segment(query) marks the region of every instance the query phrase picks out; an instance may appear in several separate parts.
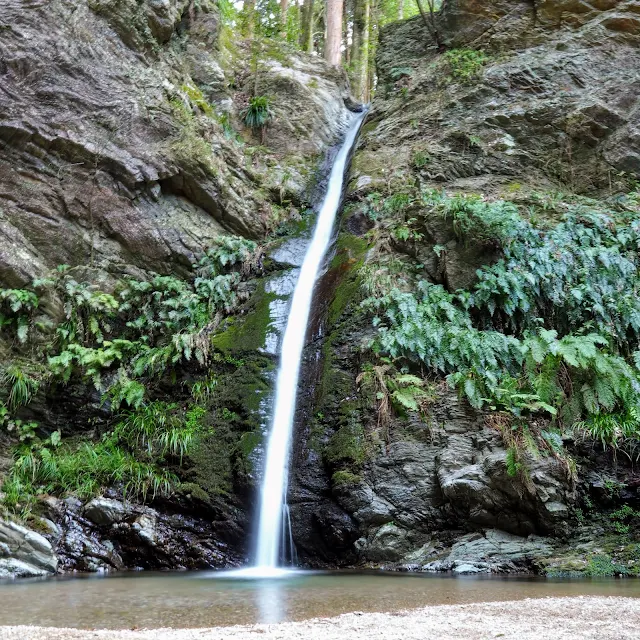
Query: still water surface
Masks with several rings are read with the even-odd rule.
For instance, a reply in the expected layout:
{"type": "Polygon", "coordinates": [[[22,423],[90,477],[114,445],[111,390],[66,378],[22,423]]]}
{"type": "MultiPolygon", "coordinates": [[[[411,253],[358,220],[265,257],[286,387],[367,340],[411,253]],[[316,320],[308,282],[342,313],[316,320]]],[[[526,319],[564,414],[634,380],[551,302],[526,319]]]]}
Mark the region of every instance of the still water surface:
{"type": "Polygon", "coordinates": [[[94,576],[0,583],[0,625],[27,625],[109,629],[176,627],[190,628],[298,620],[319,616],[331,616],[354,611],[391,611],[437,604],[455,604],[519,599],[534,597],[590,595],[640,597],[640,580],[629,579],[573,580],[554,580],[530,578],[464,577],[412,574],[330,572],[300,572],[276,579],[248,580],[207,571],[175,574],[146,573],[94,576]]]}

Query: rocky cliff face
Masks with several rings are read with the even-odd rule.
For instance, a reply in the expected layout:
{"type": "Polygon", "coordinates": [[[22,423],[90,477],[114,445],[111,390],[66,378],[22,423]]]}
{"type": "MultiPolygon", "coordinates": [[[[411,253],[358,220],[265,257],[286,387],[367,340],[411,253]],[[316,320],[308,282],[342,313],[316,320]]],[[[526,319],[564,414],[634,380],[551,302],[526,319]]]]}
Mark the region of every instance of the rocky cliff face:
{"type": "MultiPolygon", "coordinates": [[[[326,358],[305,413],[312,426],[301,433],[291,493],[301,549],[310,561],[383,564],[435,570],[483,571],[566,566],[557,556],[575,555],[569,569],[583,569],[589,550],[614,547],[602,526],[580,529],[584,496],[589,506],[604,496],[597,484],[635,487],[631,470],[586,446],[575,450],[579,463],[578,484],[567,465],[550,455],[530,460],[530,480],[523,483],[506,474],[506,444],[493,423],[439,385],[423,420],[395,418],[385,426],[380,416],[380,393],[366,384],[367,349],[373,330],[358,305],[358,287],[369,264],[383,272],[388,264],[422,264],[429,279],[453,291],[474,282],[476,269],[495,260],[494,248],[480,242],[460,242],[450,221],[426,214],[420,228],[421,240],[414,243],[381,233],[370,212],[382,194],[394,194],[415,186],[518,200],[533,192],[568,191],[595,195],[627,189],[627,180],[640,172],[640,112],[638,108],[640,9],[637,2],[517,2],[449,0],[438,18],[439,36],[452,54],[442,54],[420,17],[390,26],[382,33],[377,62],[379,86],[354,159],[346,212],[336,256],[325,281],[338,282],[335,296],[325,310],[324,347],[313,347],[326,358]],[[562,547],[571,533],[581,537],[577,543],[562,547]]],[[[635,500],[634,488],[623,489],[624,499],[635,500]]]]}
{"type": "MultiPolygon", "coordinates": [[[[223,25],[216,2],[184,0],[88,0],[80,2],[11,0],[3,5],[0,34],[0,288],[21,288],[66,263],[78,278],[108,291],[124,275],[146,280],[154,273],[182,277],[220,234],[235,234],[261,241],[287,224],[298,225],[319,183],[327,150],[339,140],[351,106],[346,75],[318,60],[269,41],[234,41],[223,25]],[[263,137],[243,125],[242,112],[253,94],[269,96],[273,117],[263,137]]],[[[210,431],[213,412],[219,414],[215,437],[209,436],[188,466],[180,494],[154,502],[153,508],[132,503],[116,489],[100,502],[47,499],[29,522],[48,538],[63,571],[127,568],[198,568],[237,565],[246,557],[250,514],[253,497],[253,477],[240,449],[242,435],[250,429],[257,443],[263,419],[259,403],[268,388],[273,357],[257,353],[270,320],[267,311],[254,340],[237,345],[250,358],[220,360],[216,407],[207,418],[210,431]]],[[[43,436],[58,428],[65,437],[99,439],[110,417],[98,392],[80,379],[70,385],[41,392],[24,417],[37,420],[43,436]]],[[[12,552],[13,534],[0,551],[0,574],[36,575],[56,568],[12,552]]],[[[14,352],[13,336],[0,334],[0,351],[3,361],[28,364],[29,354],[14,352]]],[[[181,401],[181,384],[193,375],[185,371],[157,391],[161,399],[181,401]]],[[[0,434],[0,477],[11,468],[12,439],[0,434]]],[[[256,318],[273,296],[264,301],[255,296],[237,314],[256,318]]],[[[239,296],[244,301],[252,291],[264,294],[264,284],[253,280],[239,296]]],[[[52,299],[42,311],[58,315],[61,306],[52,299]]]]}
{"type": "MultiPolygon", "coordinates": [[[[422,264],[427,278],[451,291],[473,284],[477,269],[498,259],[499,249],[482,241],[462,243],[449,220],[421,215],[420,242],[382,232],[372,212],[381,194],[394,195],[409,185],[525,202],[532,193],[588,193],[597,197],[623,189],[640,171],[640,7],[633,1],[448,0],[437,21],[440,38],[458,57],[444,55],[419,17],[385,29],[378,54],[378,88],[355,155],[340,235],[318,290],[305,359],[289,492],[294,536],[302,562],[312,566],[368,565],[465,572],[585,569],[585,553],[621,547],[600,521],[585,521],[586,504],[596,509],[637,499],[633,470],[587,443],[567,442],[580,466],[577,472],[553,454],[530,459],[527,481],[507,473],[507,447],[497,425],[435,379],[419,411],[381,411],[381,366],[367,348],[375,330],[360,306],[363,280],[371,270],[422,264]]],[[[214,330],[216,389],[205,413],[209,431],[182,471],[180,491],[146,506],[128,502],[116,488],[93,500],[46,498],[31,523],[44,535],[35,537],[16,525],[0,525],[0,574],[38,575],[55,569],[192,568],[240,564],[246,557],[250,515],[279,334],[308,231],[307,209],[327,150],[335,143],[347,116],[348,90],[343,75],[320,62],[269,42],[229,42],[214,2],[182,0],[9,1],[0,18],[0,285],[18,287],[66,262],[107,287],[121,275],[183,274],[217,235],[231,232],[262,241],[271,233],[258,276],[242,284],[239,307],[214,330]],[[242,126],[241,112],[253,92],[271,96],[275,117],[263,141],[242,126]]],[[[55,391],[30,410],[49,431],[61,427],[64,436],[94,437],[111,420],[92,388],[78,384],[55,391]]],[[[184,402],[195,372],[187,366],[177,379],[154,386],[155,396],[184,402]]],[[[623,559],[637,566],[637,554],[626,544],[623,559]]],[[[0,456],[0,471],[7,471],[12,461],[0,456]]]]}
{"type": "Polygon", "coordinates": [[[441,57],[434,57],[424,48],[429,36],[419,18],[392,26],[384,32],[378,62],[382,99],[378,98],[369,119],[370,127],[365,150],[360,156],[364,174],[381,181],[386,158],[402,156],[404,166],[410,166],[417,141],[433,161],[422,177],[440,184],[455,185],[474,179],[477,188],[484,188],[483,182],[523,180],[528,177],[540,184],[564,183],[579,191],[609,188],[622,172],[637,173],[640,168],[637,109],[639,16],[637,2],[534,2],[524,1],[499,3],[449,2],[440,23],[443,34],[452,47],[484,51],[489,60],[480,82],[468,82],[441,57]]]}
{"type": "Polygon", "coordinates": [[[85,2],[26,2],[10,0],[3,9],[1,47],[0,141],[2,145],[0,229],[5,240],[0,251],[0,277],[5,285],[20,286],[60,264],[82,264],[115,273],[175,272],[190,266],[195,256],[219,234],[227,231],[259,239],[278,222],[274,207],[284,195],[300,204],[305,200],[317,161],[338,136],[346,116],[344,98],[349,97],[344,76],[317,61],[261,44],[255,55],[244,43],[222,43],[220,18],[215,3],[184,0],[152,2],[90,0],[85,2]],[[256,154],[235,140],[238,133],[252,143],[252,136],[243,129],[238,115],[254,87],[251,65],[252,54],[259,64],[257,89],[271,96],[277,117],[265,140],[269,150],[256,154]]]}

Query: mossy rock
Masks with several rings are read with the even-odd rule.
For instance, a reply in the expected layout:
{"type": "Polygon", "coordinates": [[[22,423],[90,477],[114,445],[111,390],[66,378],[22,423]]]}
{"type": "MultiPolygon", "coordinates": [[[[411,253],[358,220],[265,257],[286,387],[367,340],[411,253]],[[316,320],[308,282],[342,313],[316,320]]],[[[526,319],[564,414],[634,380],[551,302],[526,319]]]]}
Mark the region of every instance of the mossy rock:
{"type": "Polygon", "coordinates": [[[360,476],[345,470],[340,470],[335,472],[332,476],[331,480],[334,487],[347,487],[359,484],[362,480],[362,477],[360,476]]]}
{"type": "Polygon", "coordinates": [[[327,462],[333,465],[343,465],[350,468],[358,468],[366,461],[365,435],[363,427],[361,425],[350,423],[339,428],[330,439],[324,451],[324,457],[327,462]]]}
{"type": "Polygon", "coordinates": [[[270,357],[253,354],[231,364],[222,364],[229,370],[219,373],[215,394],[210,402],[207,415],[208,431],[203,435],[189,458],[189,464],[182,475],[182,480],[198,487],[210,497],[235,493],[240,489],[249,487],[252,483],[251,475],[252,471],[251,456],[254,449],[262,443],[262,427],[261,402],[271,392],[271,372],[275,365],[270,357]]]}
{"type": "Polygon", "coordinates": [[[270,311],[270,303],[280,298],[276,293],[266,293],[264,280],[258,286],[249,303],[244,316],[236,316],[228,320],[226,329],[212,338],[212,343],[215,348],[225,353],[240,352],[252,352],[260,350],[265,346],[266,336],[272,323],[270,311]]]}

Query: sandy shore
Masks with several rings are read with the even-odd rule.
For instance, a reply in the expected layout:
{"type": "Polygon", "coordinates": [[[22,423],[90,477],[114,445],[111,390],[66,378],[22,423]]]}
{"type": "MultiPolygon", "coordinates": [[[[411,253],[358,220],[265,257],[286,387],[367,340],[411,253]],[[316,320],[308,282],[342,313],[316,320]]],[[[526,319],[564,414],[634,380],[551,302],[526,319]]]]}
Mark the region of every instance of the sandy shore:
{"type": "Polygon", "coordinates": [[[169,629],[126,631],[56,629],[21,626],[17,627],[0,627],[0,640],[68,640],[85,639],[108,640],[246,640],[268,639],[343,640],[483,640],[495,638],[525,640],[573,640],[578,639],[619,640],[640,638],[640,599],[592,597],[529,599],[524,601],[437,606],[397,613],[352,613],[336,617],[270,625],[241,626],[209,629],[169,629]]]}

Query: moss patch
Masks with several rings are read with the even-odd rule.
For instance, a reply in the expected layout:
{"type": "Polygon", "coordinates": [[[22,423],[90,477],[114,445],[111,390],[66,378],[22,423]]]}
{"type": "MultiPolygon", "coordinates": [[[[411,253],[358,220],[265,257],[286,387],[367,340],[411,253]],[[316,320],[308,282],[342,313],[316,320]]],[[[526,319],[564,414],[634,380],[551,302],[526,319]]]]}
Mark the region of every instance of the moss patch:
{"type": "Polygon", "coordinates": [[[346,271],[336,289],[329,309],[327,322],[331,328],[337,323],[350,302],[359,299],[360,281],[359,272],[363,264],[369,245],[364,239],[346,232],[340,234],[336,247],[336,253],[329,268],[346,271]]]}
{"type": "Polygon", "coordinates": [[[365,447],[365,436],[363,427],[356,423],[351,422],[341,427],[333,435],[329,441],[325,449],[324,454],[325,459],[331,464],[336,465],[344,465],[350,468],[359,467],[364,463],[366,458],[365,447]]]}
{"type": "Polygon", "coordinates": [[[212,342],[214,347],[225,353],[255,351],[264,347],[266,336],[272,321],[270,313],[270,303],[280,297],[274,293],[266,293],[264,282],[260,282],[248,305],[244,316],[234,318],[228,321],[226,330],[213,337],[212,342]]]}
{"type": "Polygon", "coordinates": [[[336,472],[332,475],[332,484],[336,487],[341,486],[345,487],[355,485],[361,482],[362,479],[360,475],[357,475],[345,470],[341,470],[336,472]]]}
{"type": "MultiPolygon", "coordinates": [[[[207,421],[209,428],[190,456],[190,464],[182,481],[199,487],[210,497],[235,493],[239,487],[252,485],[250,476],[252,469],[250,458],[254,450],[262,441],[260,405],[271,389],[269,372],[275,367],[272,358],[253,354],[232,365],[227,365],[227,371],[219,375],[215,393],[211,400],[207,421]]],[[[188,491],[194,496],[193,490],[188,491]]]]}

